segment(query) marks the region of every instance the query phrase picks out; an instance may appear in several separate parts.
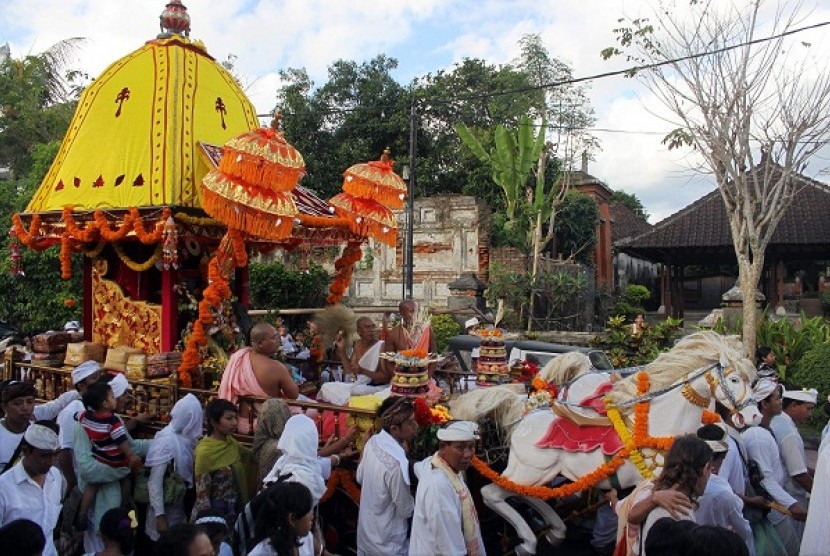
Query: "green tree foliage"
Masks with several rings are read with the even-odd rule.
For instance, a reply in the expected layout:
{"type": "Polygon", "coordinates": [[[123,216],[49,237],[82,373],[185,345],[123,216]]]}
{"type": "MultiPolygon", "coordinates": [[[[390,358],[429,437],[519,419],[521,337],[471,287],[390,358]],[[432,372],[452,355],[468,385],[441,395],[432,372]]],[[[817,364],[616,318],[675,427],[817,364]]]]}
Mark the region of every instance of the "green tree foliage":
{"type": "Polygon", "coordinates": [[[819,393],[819,402],[816,407],[811,418],[811,425],[819,429],[825,425],[828,419],[822,401],[826,392],[830,392],[830,375],[827,371],[827,366],[830,359],[830,342],[822,342],[811,347],[803,356],[795,367],[789,382],[803,388],[815,388],[819,393]]]}
{"type": "Polygon", "coordinates": [[[308,174],[301,183],[327,198],[341,191],[342,173],[353,164],[379,159],[385,147],[391,147],[393,158],[404,161],[408,150],[408,93],[391,75],[398,61],[381,54],[368,62],[360,64],[352,61],[338,60],[329,67],[328,81],[317,88],[304,68],[290,68],[279,73],[284,84],[278,91],[277,109],[284,111],[283,129],[288,140],[304,155],[308,174]]]}
{"type": "Polygon", "coordinates": [[[558,212],[558,216],[555,223],[555,233],[558,252],[578,262],[593,265],[593,251],[597,241],[596,230],[599,220],[599,211],[595,201],[588,195],[579,191],[571,190],[567,194],[558,212]]]}
{"type": "MultiPolygon", "coordinates": [[[[73,84],[78,72],[69,72],[63,75],[66,62],[78,40],[71,39],[57,44],[41,54],[27,56],[21,59],[8,58],[0,64],[0,167],[12,168],[13,179],[0,182],[0,222],[10,228],[12,214],[24,209],[51,165],[74,110],[79,91],[73,84]]],[[[25,332],[35,332],[62,327],[67,320],[79,320],[81,316],[81,257],[73,256],[73,278],[67,281],[61,280],[58,246],[37,254],[22,247],[24,276],[10,276],[9,235],[1,234],[0,245],[0,318],[11,322],[25,332]],[[69,298],[77,302],[73,308],[63,304],[69,298]]]]}
{"type": "Polygon", "coordinates": [[[321,267],[314,265],[304,271],[288,269],[285,265],[279,262],[251,263],[250,268],[250,294],[251,308],[256,309],[316,308],[324,306],[330,279],[329,274],[321,267]]]}
{"type": "Polygon", "coordinates": [[[764,318],[759,321],[756,327],[756,334],[758,346],[769,346],[776,355],[776,364],[779,375],[783,381],[789,382],[791,372],[800,366],[802,358],[812,349],[816,346],[830,342],[830,323],[822,317],[807,318],[802,312],[796,323],[785,317],[776,321],[764,318]]]}
{"type": "Polygon", "coordinates": [[[611,205],[621,205],[626,207],[639,217],[647,221],[650,215],[646,210],[639,198],[636,195],[619,190],[615,190],[612,195],[611,200],[611,205]]]}

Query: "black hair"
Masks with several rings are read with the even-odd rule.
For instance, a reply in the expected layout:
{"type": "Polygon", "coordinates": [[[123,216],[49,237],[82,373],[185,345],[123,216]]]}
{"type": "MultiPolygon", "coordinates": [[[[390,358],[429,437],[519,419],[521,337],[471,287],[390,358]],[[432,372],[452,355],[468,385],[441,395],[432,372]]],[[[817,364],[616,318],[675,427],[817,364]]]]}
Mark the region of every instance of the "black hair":
{"type": "Polygon", "coordinates": [[[236,405],[227,400],[219,398],[215,398],[206,405],[205,414],[207,434],[208,436],[212,434],[214,422],[218,422],[222,417],[226,411],[231,411],[238,414],[238,409],[236,405]]]}
{"type": "MultiPolygon", "coordinates": [[[[720,426],[713,424],[708,424],[701,427],[697,431],[697,437],[705,441],[726,441],[726,433],[720,426]]],[[[713,451],[713,460],[722,459],[726,457],[727,451],[717,452],[713,451]]]]}
{"type": "Polygon", "coordinates": [[[380,419],[383,430],[390,432],[391,427],[397,425],[399,426],[411,418],[415,411],[414,404],[411,399],[401,396],[389,396],[381,404],[376,413],[376,417],[380,419]]]}
{"type": "MultiPolygon", "coordinates": [[[[725,528],[712,525],[699,525],[694,529],[694,533],[686,537],[683,548],[682,554],[690,556],[704,554],[708,556],[748,556],[749,552],[746,543],[738,534],[725,528]]],[[[652,554],[651,550],[647,548],[645,553],[652,554]]]]}
{"type": "Polygon", "coordinates": [[[0,544],[6,554],[13,554],[16,556],[35,556],[40,555],[45,548],[46,544],[46,539],[42,530],[38,524],[28,519],[19,519],[8,522],[0,528],[0,544]]]}
{"type": "Polygon", "coordinates": [[[706,443],[695,435],[683,435],[675,439],[665,459],[662,473],[655,483],[656,490],[662,490],[670,488],[675,484],[679,485],[679,490],[694,500],[697,495],[695,491],[698,480],[706,464],[712,460],[713,452],[706,443]]]}
{"type": "Polygon", "coordinates": [[[131,519],[126,509],[118,507],[119,508],[113,508],[104,513],[100,522],[100,530],[101,536],[113,541],[119,542],[120,551],[124,554],[128,554],[132,552],[135,538],[135,531],[131,526],[131,519]]]}
{"type": "Polygon", "coordinates": [[[294,547],[298,546],[299,540],[290,526],[289,517],[292,516],[296,520],[308,514],[313,508],[313,498],[308,488],[301,483],[293,482],[279,482],[271,485],[264,491],[261,504],[255,516],[255,530],[254,545],[265,539],[269,540],[276,553],[282,556],[292,554],[294,547]]]}
{"type": "Polygon", "coordinates": [[[229,528],[227,522],[225,521],[227,512],[217,509],[209,508],[199,512],[193,522],[199,527],[213,540],[213,538],[220,534],[227,535],[229,532],[229,528]],[[219,518],[223,520],[221,523],[213,520],[205,523],[198,523],[201,518],[219,518]]]}
{"type": "Polygon", "coordinates": [[[167,531],[162,532],[156,544],[156,552],[157,556],[189,556],[189,548],[192,542],[200,535],[206,535],[202,529],[195,525],[188,523],[172,525],[167,531]]]}
{"type": "Polygon", "coordinates": [[[98,381],[89,386],[88,386],[82,397],[83,404],[88,409],[99,411],[108,397],[113,388],[107,383],[98,381]]]}
{"type": "Polygon", "coordinates": [[[23,397],[37,397],[37,391],[33,382],[12,380],[6,382],[2,390],[2,403],[5,404],[15,399],[23,397]]]}
{"type": "MultiPolygon", "coordinates": [[[[653,523],[643,544],[644,552],[650,556],[677,556],[683,554],[690,538],[696,533],[698,526],[690,520],[675,520],[669,517],[663,517],[653,523]]],[[[705,550],[699,554],[706,554],[705,550]]]]}
{"type": "Polygon", "coordinates": [[[767,355],[773,351],[770,347],[766,346],[759,346],[756,350],[756,356],[758,365],[763,362],[763,359],[767,357],[767,355]]]}

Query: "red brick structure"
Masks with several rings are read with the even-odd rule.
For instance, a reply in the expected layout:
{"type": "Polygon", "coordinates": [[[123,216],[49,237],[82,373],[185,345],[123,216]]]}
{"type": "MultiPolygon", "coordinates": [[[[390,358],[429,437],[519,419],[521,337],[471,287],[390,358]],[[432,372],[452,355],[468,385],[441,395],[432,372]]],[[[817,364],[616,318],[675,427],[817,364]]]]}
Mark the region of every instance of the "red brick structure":
{"type": "Polygon", "coordinates": [[[613,191],[604,182],[587,173],[587,156],[583,156],[581,170],[570,173],[570,185],[573,189],[589,195],[596,202],[599,212],[600,219],[597,230],[597,241],[594,254],[597,286],[604,285],[612,288],[614,284],[614,274],[612,244],[612,218],[610,202],[613,191]]]}

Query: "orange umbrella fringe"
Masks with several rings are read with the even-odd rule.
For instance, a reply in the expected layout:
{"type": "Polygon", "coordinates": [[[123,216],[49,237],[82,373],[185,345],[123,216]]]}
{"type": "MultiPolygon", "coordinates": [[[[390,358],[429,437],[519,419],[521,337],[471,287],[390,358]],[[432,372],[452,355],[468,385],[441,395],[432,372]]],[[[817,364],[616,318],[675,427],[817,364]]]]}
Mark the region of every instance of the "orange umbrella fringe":
{"type": "Polygon", "coordinates": [[[218,170],[227,177],[247,184],[251,184],[277,192],[288,192],[295,188],[305,171],[305,167],[292,168],[276,164],[268,161],[259,156],[227,149],[220,162],[218,170]]]}
{"type": "Polygon", "coordinates": [[[204,209],[213,217],[223,222],[230,228],[234,228],[261,239],[279,240],[290,236],[294,223],[294,214],[277,216],[237,204],[230,201],[206,188],[202,188],[202,204],[204,209]]]}
{"type": "Polygon", "coordinates": [[[373,200],[391,209],[402,209],[404,205],[405,191],[403,191],[355,177],[353,180],[345,180],[342,187],[343,191],[360,198],[369,199],[373,200]]]}

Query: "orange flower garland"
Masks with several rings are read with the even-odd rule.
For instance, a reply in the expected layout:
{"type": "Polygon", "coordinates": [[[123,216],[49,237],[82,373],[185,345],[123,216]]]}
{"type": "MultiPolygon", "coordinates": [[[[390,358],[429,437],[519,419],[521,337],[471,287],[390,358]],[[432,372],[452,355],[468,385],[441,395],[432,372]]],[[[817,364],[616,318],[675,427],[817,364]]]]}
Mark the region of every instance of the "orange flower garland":
{"type": "Polygon", "coordinates": [[[708,410],[709,409],[704,409],[701,418],[701,423],[705,425],[714,424],[721,422],[721,417],[716,412],[708,410]]]}
{"type": "Polygon", "coordinates": [[[61,278],[65,280],[70,279],[72,275],[71,257],[72,253],[72,242],[70,233],[68,231],[63,233],[61,237],[60,260],[61,278]]]}
{"type": "MultiPolygon", "coordinates": [[[[490,469],[485,462],[476,457],[473,458],[472,465],[481,475],[502,488],[521,495],[530,496],[546,500],[553,498],[559,498],[572,495],[594,487],[602,481],[607,479],[612,475],[624,464],[626,459],[643,448],[651,448],[657,450],[665,451],[669,449],[674,441],[674,437],[661,437],[653,438],[648,436],[648,422],[649,400],[635,403],[634,420],[633,449],[628,444],[614,455],[609,461],[574,482],[556,488],[518,484],[490,469]]],[[[646,373],[640,372],[637,377],[638,387],[638,396],[642,396],[649,391],[650,384],[646,373]]],[[[638,469],[646,464],[641,461],[637,461],[638,469]]],[[[609,411],[609,416],[617,411],[609,411]]]]}
{"type": "Polygon", "coordinates": [[[339,258],[335,263],[335,268],[337,272],[334,279],[329,287],[330,294],[327,298],[327,304],[333,304],[338,303],[342,298],[351,282],[354,270],[354,265],[361,260],[362,256],[361,242],[349,242],[339,258]]]}
{"type": "Polygon", "coordinates": [[[327,489],[321,498],[319,502],[326,502],[333,494],[339,485],[355,503],[359,503],[361,497],[361,493],[360,489],[352,479],[351,473],[344,469],[333,469],[327,483],[327,489]]]}
{"type": "Polygon", "coordinates": [[[13,222],[13,229],[12,233],[18,238],[18,240],[29,248],[36,251],[43,251],[51,245],[49,242],[39,240],[38,237],[40,233],[41,225],[41,220],[39,214],[33,214],[28,232],[23,224],[19,214],[14,214],[12,218],[13,222]]]}

